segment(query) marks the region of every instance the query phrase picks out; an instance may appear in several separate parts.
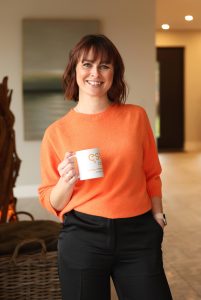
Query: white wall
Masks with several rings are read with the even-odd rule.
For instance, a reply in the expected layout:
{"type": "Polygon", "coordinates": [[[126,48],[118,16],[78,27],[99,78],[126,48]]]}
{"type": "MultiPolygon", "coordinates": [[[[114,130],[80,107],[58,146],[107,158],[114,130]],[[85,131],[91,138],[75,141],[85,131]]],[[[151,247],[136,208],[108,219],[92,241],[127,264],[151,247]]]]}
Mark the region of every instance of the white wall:
{"type": "Polygon", "coordinates": [[[185,98],[185,150],[190,151],[201,150],[201,86],[200,82],[201,74],[201,31],[178,31],[174,32],[158,32],[156,35],[156,46],[165,46],[169,47],[173,46],[175,47],[180,46],[185,47],[185,65],[184,69],[185,75],[185,88],[184,92],[185,98]]]}
{"type": "Polygon", "coordinates": [[[22,161],[19,178],[18,176],[17,185],[36,185],[40,183],[39,162],[39,150],[40,142],[32,142],[24,141],[23,132],[23,111],[22,88],[22,18],[64,18],[87,19],[98,19],[101,23],[101,32],[107,35],[117,46],[124,59],[126,67],[126,78],[130,89],[129,98],[129,103],[136,103],[144,106],[148,113],[153,126],[155,113],[154,100],[155,87],[154,80],[155,54],[155,35],[154,24],[155,14],[154,0],[126,0],[122,1],[110,0],[95,1],[89,0],[79,0],[75,1],[67,0],[59,0],[55,1],[45,0],[20,0],[16,1],[9,0],[5,1],[1,1],[0,18],[0,35],[1,39],[0,54],[0,81],[5,75],[9,75],[9,87],[14,90],[11,108],[15,115],[16,119],[15,126],[16,132],[17,152],[22,161]]]}

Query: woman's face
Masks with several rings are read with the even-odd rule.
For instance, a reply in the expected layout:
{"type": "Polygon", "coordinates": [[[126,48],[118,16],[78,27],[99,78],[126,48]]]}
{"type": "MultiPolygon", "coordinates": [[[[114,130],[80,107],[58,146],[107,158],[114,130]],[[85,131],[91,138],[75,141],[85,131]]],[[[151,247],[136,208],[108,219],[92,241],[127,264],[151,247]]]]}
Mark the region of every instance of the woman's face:
{"type": "Polygon", "coordinates": [[[98,57],[95,61],[94,58],[93,52],[91,49],[88,54],[85,58],[81,57],[78,62],[76,68],[76,77],[77,83],[79,87],[79,99],[83,96],[93,97],[101,99],[107,98],[107,93],[111,86],[112,86],[114,69],[112,64],[102,61],[98,57]]]}

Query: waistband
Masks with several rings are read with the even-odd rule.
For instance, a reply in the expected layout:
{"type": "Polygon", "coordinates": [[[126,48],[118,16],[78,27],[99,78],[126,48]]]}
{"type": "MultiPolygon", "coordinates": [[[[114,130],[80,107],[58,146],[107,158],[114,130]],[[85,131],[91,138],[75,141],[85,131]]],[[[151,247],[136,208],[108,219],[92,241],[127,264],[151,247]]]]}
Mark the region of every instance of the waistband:
{"type": "Polygon", "coordinates": [[[76,210],[72,210],[64,214],[65,218],[66,217],[70,215],[73,215],[78,217],[85,218],[92,221],[98,221],[102,222],[110,220],[117,220],[121,221],[131,220],[129,221],[140,219],[145,217],[145,218],[151,215],[152,215],[152,211],[150,210],[142,214],[135,216],[131,217],[119,218],[113,219],[100,216],[88,214],[81,212],[80,212],[76,210]]]}

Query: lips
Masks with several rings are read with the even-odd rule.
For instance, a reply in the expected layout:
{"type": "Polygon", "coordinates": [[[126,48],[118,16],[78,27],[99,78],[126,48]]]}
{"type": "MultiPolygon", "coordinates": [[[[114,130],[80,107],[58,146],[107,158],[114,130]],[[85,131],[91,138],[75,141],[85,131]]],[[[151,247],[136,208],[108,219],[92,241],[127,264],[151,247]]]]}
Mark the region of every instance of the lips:
{"type": "Polygon", "coordinates": [[[101,81],[87,80],[86,81],[89,85],[97,87],[102,85],[104,83],[101,81]]]}

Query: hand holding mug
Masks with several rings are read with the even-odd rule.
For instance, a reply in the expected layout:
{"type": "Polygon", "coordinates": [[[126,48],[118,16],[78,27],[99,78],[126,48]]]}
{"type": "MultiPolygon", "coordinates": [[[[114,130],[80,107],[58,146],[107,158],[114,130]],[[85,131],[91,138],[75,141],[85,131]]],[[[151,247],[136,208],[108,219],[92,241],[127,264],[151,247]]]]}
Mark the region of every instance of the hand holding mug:
{"type": "Polygon", "coordinates": [[[74,159],[74,153],[72,152],[66,152],[63,160],[58,166],[58,170],[59,174],[63,180],[71,185],[74,185],[78,179],[79,177],[76,171],[76,169],[74,159]]]}

